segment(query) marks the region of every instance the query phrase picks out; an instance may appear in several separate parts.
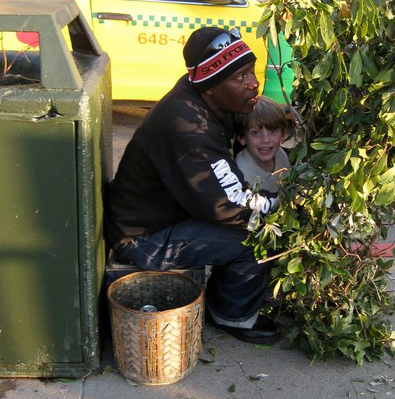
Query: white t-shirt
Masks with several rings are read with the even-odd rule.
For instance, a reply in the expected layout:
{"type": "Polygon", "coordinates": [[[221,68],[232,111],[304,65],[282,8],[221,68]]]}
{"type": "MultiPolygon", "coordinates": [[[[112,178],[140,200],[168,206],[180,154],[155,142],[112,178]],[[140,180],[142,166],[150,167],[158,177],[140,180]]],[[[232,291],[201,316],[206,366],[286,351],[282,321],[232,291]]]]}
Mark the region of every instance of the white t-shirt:
{"type": "Polygon", "coordinates": [[[268,172],[259,166],[255,161],[247,149],[246,147],[236,155],[236,162],[239,168],[243,173],[246,181],[252,186],[253,186],[256,176],[260,176],[261,186],[264,189],[275,194],[278,190],[278,180],[288,176],[289,172],[287,171],[283,171],[279,173],[273,173],[284,168],[291,167],[287,153],[280,147],[278,151],[276,152],[274,162],[275,160],[274,172],[272,173],[268,172]]]}

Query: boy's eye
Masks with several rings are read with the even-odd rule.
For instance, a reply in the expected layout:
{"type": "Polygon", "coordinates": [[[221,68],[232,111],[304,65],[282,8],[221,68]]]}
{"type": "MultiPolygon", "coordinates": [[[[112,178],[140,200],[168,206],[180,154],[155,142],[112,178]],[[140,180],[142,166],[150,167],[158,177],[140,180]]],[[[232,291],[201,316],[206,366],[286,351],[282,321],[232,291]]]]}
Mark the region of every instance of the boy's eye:
{"type": "Polygon", "coordinates": [[[274,136],[281,134],[281,129],[279,128],[267,129],[269,128],[266,128],[262,129],[251,129],[249,132],[249,134],[253,137],[260,137],[263,135],[263,131],[266,130],[267,133],[274,136]]]}

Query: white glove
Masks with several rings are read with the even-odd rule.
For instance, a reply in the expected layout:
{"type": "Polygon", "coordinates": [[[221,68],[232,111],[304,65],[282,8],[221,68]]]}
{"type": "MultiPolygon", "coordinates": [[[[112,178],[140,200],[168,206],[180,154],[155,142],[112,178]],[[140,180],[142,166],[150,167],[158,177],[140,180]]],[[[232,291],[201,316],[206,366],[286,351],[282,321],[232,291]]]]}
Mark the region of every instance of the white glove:
{"type": "Polygon", "coordinates": [[[278,201],[278,197],[271,197],[269,198],[265,196],[254,193],[249,203],[250,208],[254,210],[258,210],[260,212],[264,215],[265,215],[276,205],[278,201]]]}

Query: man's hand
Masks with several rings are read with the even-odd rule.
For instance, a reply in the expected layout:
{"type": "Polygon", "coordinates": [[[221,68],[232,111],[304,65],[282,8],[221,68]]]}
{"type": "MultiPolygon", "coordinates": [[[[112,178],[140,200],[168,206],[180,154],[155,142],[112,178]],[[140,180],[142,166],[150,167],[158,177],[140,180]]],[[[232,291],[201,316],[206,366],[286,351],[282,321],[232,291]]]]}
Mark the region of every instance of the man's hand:
{"type": "Polygon", "coordinates": [[[278,197],[269,197],[256,193],[254,193],[249,203],[250,208],[254,210],[258,210],[260,212],[264,215],[265,215],[276,205],[278,201],[278,197]]]}

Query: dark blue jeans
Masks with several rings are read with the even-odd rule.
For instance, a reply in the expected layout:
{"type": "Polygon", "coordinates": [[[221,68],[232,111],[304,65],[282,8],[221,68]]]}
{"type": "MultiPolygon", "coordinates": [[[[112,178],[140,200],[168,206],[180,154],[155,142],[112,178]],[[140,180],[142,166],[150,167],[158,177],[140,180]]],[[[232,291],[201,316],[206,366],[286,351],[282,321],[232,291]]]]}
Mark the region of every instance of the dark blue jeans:
{"type": "Polygon", "coordinates": [[[212,272],[207,282],[206,297],[207,308],[211,315],[218,324],[237,327],[248,328],[252,327],[257,318],[264,294],[270,281],[271,266],[267,264],[258,264],[255,259],[252,247],[245,246],[241,243],[247,236],[247,231],[224,228],[216,225],[199,221],[191,218],[155,233],[136,237],[132,242],[115,248],[115,255],[119,260],[132,262],[143,270],[149,270],[164,271],[170,269],[203,269],[207,265],[212,265],[212,272]]]}

